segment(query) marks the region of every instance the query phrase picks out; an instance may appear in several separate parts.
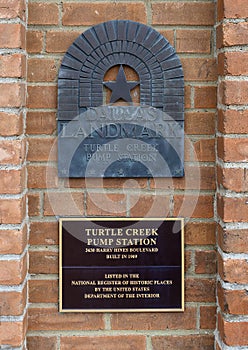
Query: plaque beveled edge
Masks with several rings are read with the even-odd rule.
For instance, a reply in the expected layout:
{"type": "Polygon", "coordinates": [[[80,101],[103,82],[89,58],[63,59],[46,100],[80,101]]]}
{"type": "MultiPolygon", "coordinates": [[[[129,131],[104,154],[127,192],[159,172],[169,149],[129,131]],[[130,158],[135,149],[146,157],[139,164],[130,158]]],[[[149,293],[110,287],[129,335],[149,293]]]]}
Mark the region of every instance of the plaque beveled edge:
{"type": "Polygon", "coordinates": [[[71,312],[72,313],[88,313],[97,313],[136,312],[184,312],[185,308],[184,304],[185,300],[184,293],[185,295],[184,270],[184,218],[163,218],[159,217],[155,218],[140,218],[134,217],[130,218],[112,217],[60,217],[59,220],[59,312],[67,313],[71,312]],[[181,302],[182,308],[173,309],[169,308],[169,309],[156,308],[152,309],[151,308],[147,309],[89,309],[63,309],[62,306],[62,243],[62,225],[63,221],[111,221],[109,220],[122,221],[157,221],[161,220],[166,221],[181,221],[181,262],[182,266],[181,273],[181,302]]]}

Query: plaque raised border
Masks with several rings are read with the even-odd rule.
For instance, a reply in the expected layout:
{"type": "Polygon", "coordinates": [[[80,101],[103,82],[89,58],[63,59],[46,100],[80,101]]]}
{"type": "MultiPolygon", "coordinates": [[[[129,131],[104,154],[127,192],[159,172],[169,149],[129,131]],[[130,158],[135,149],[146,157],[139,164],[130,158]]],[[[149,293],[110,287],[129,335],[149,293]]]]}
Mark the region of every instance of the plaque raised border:
{"type": "Polygon", "coordinates": [[[59,256],[59,312],[184,312],[184,218],[95,218],[90,218],[59,218],[59,245],[60,249],[59,256]],[[78,240],[82,230],[82,237],[84,232],[91,232],[93,227],[107,228],[116,234],[120,230],[120,238],[125,236],[121,234],[127,229],[148,229],[157,228],[158,243],[153,247],[159,251],[151,253],[143,252],[144,245],[129,245],[121,247],[122,253],[129,254],[137,249],[142,251],[136,254],[137,258],[125,260],[121,257],[107,260],[107,254],[117,254],[115,243],[104,252],[98,251],[103,247],[90,245],[86,241],[87,237],[78,240]],[[124,287],[123,293],[126,297],[119,298],[113,287],[107,289],[104,281],[118,283],[117,287],[124,287]],[[138,293],[132,285],[150,282],[150,287],[143,288],[145,293],[138,293]],[[116,294],[114,301],[102,297],[104,293],[116,294]],[[83,283],[92,281],[90,285],[75,285],[74,280],[83,283]],[[91,298],[98,293],[101,295],[100,299],[91,298]],[[93,249],[91,253],[86,253],[86,247],[93,249]],[[91,265],[91,261],[96,261],[97,265],[91,265]],[[105,276],[118,275],[109,279],[105,276]],[[92,296],[85,299],[86,294],[92,296]],[[132,291],[131,295],[125,291],[132,291]],[[162,265],[169,262],[170,264],[162,265]]]}

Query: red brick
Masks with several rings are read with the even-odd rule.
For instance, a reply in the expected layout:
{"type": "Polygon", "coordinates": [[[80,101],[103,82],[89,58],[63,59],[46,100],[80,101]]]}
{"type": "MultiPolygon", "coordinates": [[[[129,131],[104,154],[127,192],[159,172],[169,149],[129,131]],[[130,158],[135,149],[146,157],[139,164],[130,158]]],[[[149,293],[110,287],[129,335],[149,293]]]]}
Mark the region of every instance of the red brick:
{"type": "Polygon", "coordinates": [[[43,3],[39,2],[41,3],[30,3],[28,7],[28,23],[34,25],[54,25],[58,24],[59,18],[59,12],[58,5],[54,3],[43,3]]]}
{"type": "Polygon", "coordinates": [[[57,274],[58,272],[58,254],[57,252],[45,251],[30,251],[29,254],[29,264],[30,264],[29,268],[29,272],[32,274],[57,274]]]}
{"type": "Polygon", "coordinates": [[[23,251],[27,243],[27,230],[25,226],[24,228],[23,228],[19,230],[0,230],[0,254],[22,254],[23,251]]]}
{"type": "Polygon", "coordinates": [[[203,251],[196,251],[195,254],[195,272],[198,274],[215,274],[216,272],[216,252],[211,250],[212,251],[205,251],[201,250],[203,251]]]}
{"type": "Polygon", "coordinates": [[[200,306],[200,328],[203,329],[210,329],[214,330],[216,327],[216,306],[200,306]]]}
{"type": "Polygon", "coordinates": [[[248,279],[248,262],[244,259],[227,259],[223,260],[221,256],[219,255],[218,259],[219,271],[221,278],[225,281],[231,283],[235,283],[246,284],[248,279]]]}
{"type": "Polygon", "coordinates": [[[246,203],[248,199],[244,198],[237,198],[223,197],[219,196],[218,199],[217,204],[219,216],[221,217],[224,222],[247,222],[247,212],[248,208],[246,203]]]}
{"type": "Polygon", "coordinates": [[[234,46],[239,45],[247,45],[247,35],[248,23],[246,22],[239,22],[237,23],[226,23],[221,25],[217,27],[217,48],[234,46]]]}
{"type": "Polygon", "coordinates": [[[130,196],[130,213],[131,217],[164,217],[169,216],[170,210],[170,195],[162,195],[164,196],[158,195],[136,195],[134,194],[130,196]]]}
{"type": "Polygon", "coordinates": [[[46,216],[63,215],[67,215],[80,216],[84,215],[84,197],[83,193],[58,192],[51,192],[45,193],[44,202],[44,215],[46,216]]]}
{"type": "Polygon", "coordinates": [[[215,86],[196,86],[194,90],[195,91],[194,96],[194,107],[197,108],[216,108],[217,102],[217,90],[215,86]]]}
{"type": "Polygon", "coordinates": [[[32,189],[39,188],[44,188],[42,189],[49,188],[54,188],[58,187],[58,185],[57,168],[53,167],[45,166],[28,166],[28,188],[34,188],[32,189]]]}
{"type": "Polygon", "coordinates": [[[42,109],[49,108],[56,108],[57,106],[57,87],[55,86],[29,86],[28,89],[27,107],[32,108],[44,108],[42,109]]]}
{"type": "Polygon", "coordinates": [[[187,109],[191,108],[191,99],[192,87],[190,86],[185,86],[184,89],[184,97],[185,109],[187,109]]]}
{"type": "Polygon", "coordinates": [[[41,31],[34,30],[30,30],[28,31],[27,32],[27,51],[30,53],[41,53],[43,48],[44,33],[41,31]]]}
{"type": "Polygon", "coordinates": [[[218,128],[220,132],[228,134],[231,133],[244,134],[248,133],[248,125],[247,121],[248,115],[248,111],[246,110],[242,111],[236,110],[219,110],[218,113],[218,128]]]}
{"type": "Polygon", "coordinates": [[[213,3],[201,2],[172,2],[162,3],[164,2],[156,3],[152,4],[152,25],[181,25],[182,23],[185,25],[212,25],[215,23],[214,18],[215,18],[214,13],[215,8],[213,3]]]}
{"type": "Polygon", "coordinates": [[[248,81],[241,81],[235,80],[237,81],[223,81],[219,86],[219,102],[225,105],[243,105],[248,103],[248,81]]]}
{"type": "Polygon", "coordinates": [[[57,303],[58,301],[58,281],[56,280],[30,280],[29,283],[29,301],[32,303],[57,303]]]}
{"type": "Polygon", "coordinates": [[[201,196],[188,195],[182,196],[184,195],[174,195],[174,211],[173,216],[183,216],[197,218],[212,218],[214,213],[213,212],[213,196],[209,195],[199,195],[201,196]]]}
{"type": "Polygon", "coordinates": [[[28,194],[28,212],[29,216],[39,216],[40,214],[40,197],[39,193],[32,193],[28,194]]]}
{"type": "Polygon", "coordinates": [[[48,222],[32,221],[30,224],[30,235],[29,244],[32,245],[54,245],[58,244],[58,223],[56,222],[48,222]]]}
{"type": "Polygon", "coordinates": [[[24,184],[25,176],[24,169],[20,170],[0,170],[0,193],[3,194],[17,194],[22,192],[24,188],[24,184]]]}
{"type": "Polygon", "coordinates": [[[237,192],[243,192],[248,191],[247,170],[248,169],[238,168],[222,168],[218,167],[217,169],[218,179],[219,184],[224,188],[228,190],[231,190],[237,192]]]}
{"type": "Polygon", "coordinates": [[[22,283],[23,282],[27,272],[27,260],[26,256],[19,260],[1,260],[0,263],[0,284],[5,285],[18,285],[22,283]]]}
{"type": "Polygon", "coordinates": [[[218,298],[219,304],[223,312],[228,313],[234,315],[247,315],[248,303],[248,295],[246,290],[226,290],[222,288],[222,287],[219,282],[218,287],[218,298]]]}
{"type": "Polygon", "coordinates": [[[247,162],[248,158],[248,140],[245,138],[229,138],[219,137],[218,140],[217,144],[218,148],[218,154],[221,159],[226,162],[247,162]]]}
{"type": "Polygon", "coordinates": [[[215,117],[216,119],[215,113],[209,112],[187,112],[185,116],[185,130],[186,134],[190,135],[190,134],[194,135],[201,134],[207,135],[211,135],[215,133],[215,117]]]}
{"type": "Polygon", "coordinates": [[[46,52],[61,53],[59,52],[65,53],[68,49],[70,46],[82,32],[83,31],[68,31],[70,32],[65,31],[51,30],[52,31],[47,31],[46,38],[46,52]]]}
{"type": "Polygon", "coordinates": [[[215,161],[215,139],[202,139],[194,143],[194,153],[197,161],[202,162],[211,161],[215,161]]]}
{"type": "Polygon", "coordinates": [[[185,229],[185,243],[188,245],[214,245],[216,240],[215,239],[216,224],[214,222],[210,223],[198,222],[190,222],[186,224],[185,229]]]}
{"type": "Polygon", "coordinates": [[[231,0],[218,0],[218,19],[220,20],[224,18],[243,18],[248,17],[248,4],[242,0],[238,0],[234,2],[231,0]]]}
{"type": "Polygon", "coordinates": [[[229,322],[224,320],[220,315],[219,313],[218,321],[220,332],[220,334],[225,344],[229,346],[247,346],[248,344],[247,334],[248,332],[248,322],[229,322]]]}
{"type": "Polygon", "coordinates": [[[22,346],[23,343],[25,339],[26,328],[25,319],[24,321],[20,321],[16,322],[16,321],[5,322],[5,321],[0,323],[0,335],[1,343],[4,344],[8,344],[9,347],[17,347],[22,346]]]}
{"type": "Polygon", "coordinates": [[[48,336],[50,337],[42,336],[28,336],[27,338],[27,342],[28,350],[45,350],[43,349],[50,350],[56,350],[57,348],[57,337],[55,336],[48,336]]]}
{"type": "Polygon", "coordinates": [[[248,75],[248,52],[245,52],[240,51],[236,52],[229,52],[221,53],[218,57],[218,66],[219,74],[222,75],[231,75],[233,76],[248,75]]]}
{"type": "Polygon", "coordinates": [[[178,30],[180,29],[176,30],[176,51],[179,53],[210,53],[211,49],[211,31],[209,30],[191,30],[193,29],[187,30],[178,30]]]}
{"type": "Polygon", "coordinates": [[[67,337],[61,336],[61,350],[71,350],[73,346],[74,349],[87,350],[95,349],[108,350],[116,350],[114,349],[123,350],[146,350],[146,337],[142,335],[124,335],[122,336],[91,336],[93,337],[88,336],[82,337],[84,336],[78,337],[80,336],[67,337]]]}
{"type": "MultiPolygon", "coordinates": [[[[73,314],[71,313],[59,313],[57,308],[30,308],[28,313],[29,323],[29,331],[51,331],[55,330],[60,331],[73,330],[71,331],[80,330],[99,330],[104,328],[103,319],[102,315],[95,313],[88,314],[86,313],[73,314]]],[[[73,338],[77,339],[75,336],[73,338]]]]}
{"type": "Polygon", "coordinates": [[[184,313],[128,313],[118,313],[112,315],[112,329],[117,330],[149,330],[180,329],[194,329],[196,326],[196,308],[186,308],[184,313]]]}
{"type": "Polygon", "coordinates": [[[0,55],[0,77],[20,78],[25,76],[25,69],[26,65],[25,60],[26,59],[24,55],[20,54],[6,54],[4,55],[0,55]]]}
{"type": "Polygon", "coordinates": [[[38,112],[30,111],[27,113],[26,128],[26,133],[31,135],[32,134],[45,134],[50,135],[54,133],[56,129],[56,113],[52,112],[38,112]]]}
{"type": "Polygon", "coordinates": [[[63,3],[63,17],[62,21],[63,25],[82,25],[82,23],[87,26],[88,25],[92,25],[111,20],[120,19],[127,19],[143,23],[146,23],[146,9],[144,4],[140,3],[125,3],[116,2],[112,4],[98,3],[87,2],[85,3],[63,3]],[[84,15],[87,14],[87,16],[84,15]]]}
{"type": "Polygon", "coordinates": [[[174,47],[174,30],[166,29],[168,30],[163,30],[158,28],[157,30],[168,40],[170,44],[174,47]]]}
{"type": "Polygon", "coordinates": [[[23,118],[22,114],[14,114],[6,112],[0,112],[0,135],[3,136],[16,136],[21,134],[23,130],[23,123],[22,118],[23,118]]]}
{"type": "Polygon", "coordinates": [[[189,302],[215,302],[215,279],[208,279],[202,278],[196,279],[190,278],[186,278],[186,301],[189,302]]]}
{"type": "Polygon", "coordinates": [[[8,48],[12,49],[25,48],[25,30],[24,26],[20,24],[8,23],[0,23],[0,47],[3,48],[8,48]]]}
{"type": "Polygon", "coordinates": [[[3,224],[21,224],[25,216],[25,198],[20,198],[22,199],[0,199],[0,223],[3,224]]]}
{"type": "Polygon", "coordinates": [[[37,162],[46,161],[51,161],[56,160],[57,155],[56,154],[57,150],[56,143],[55,144],[56,140],[55,138],[29,138],[28,143],[29,143],[28,154],[28,160],[31,161],[39,161],[37,162]]]}
{"type": "Polygon", "coordinates": [[[55,60],[53,59],[32,58],[28,60],[28,73],[27,80],[31,82],[50,82],[55,81],[55,80],[57,76],[57,65],[55,60]]]}
{"type": "Polygon", "coordinates": [[[177,349],[192,350],[197,350],[201,349],[208,350],[212,350],[214,347],[214,336],[210,335],[199,335],[195,334],[197,335],[178,335],[170,336],[172,335],[166,336],[153,336],[152,338],[152,342],[153,350],[177,349]]]}
{"type": "Polygon", "coordinates": [[[0,107],[22,107],[25,103],[25,88],[24,84],[18,83],[0,83],[0,92],[1,90],[0,99],[0,107]]]}
{"type": "Polygon", "coordinates": [[[185,81],[216,81],[217,77],[217,67],[216,60],[212,58],[181,58],[181,62],[183,67],[185,81]]]}
{"type": "Polygon", "coordinates": [[[86,180],[81,178],[71,178],[67,180],[69,181],[65,181],[65,186],[71,188],[107,188],[118,189],[122,188],[129,189],[137,189],[146,188],[148,187],[148,183],[147,178],[137,178],[133,179],[119,178],[87,178],[86,180]]]}
{"type": "Polygon", "coordinates": [[[126,196],[122,194],[111,194],[105,193],[107,194],[88,192],[87,197],[87,201],[86,205],[87,209],[87,215],[95,215],[99,216],[101,215],[108,216],[125,216],[126,212],[126,196]]]}
{"type": "Polygon", "coordinates": [[[16,291],[0,292],[0,304],[1,316],[15,316],[22,315],[23,312],[26,305],[27,293],[27,289],[26,287],[21,291],[16,291]]]}
{"type": "Polygon", "coordinates": [[[0,18],[3,19],[13,19],[18,17],[22,19],[23,20],[25,20],[26,5],[24,0],[0,0],[0,18]]]}
{"type": "Polygon", "coordinates": [[[218,228],[218,240],[220,248],[225,252],[229,253],[233,252],[234,253],[248,253],[248,230],[246,229],[231,230],[229,229],[222,229],[220,225],[218,228]]]}

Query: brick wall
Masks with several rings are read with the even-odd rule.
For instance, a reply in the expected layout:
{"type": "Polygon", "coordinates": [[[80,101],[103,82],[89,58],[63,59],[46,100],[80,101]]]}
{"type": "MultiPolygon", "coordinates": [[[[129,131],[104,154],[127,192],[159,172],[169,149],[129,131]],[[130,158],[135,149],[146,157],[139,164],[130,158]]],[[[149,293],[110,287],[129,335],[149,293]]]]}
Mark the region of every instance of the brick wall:
{"type": "Polygon", "coordinates": [[[248,185],[246,173],[248,155],[247,151],[248,115],[247,107],[248,101],[248,81],[247,50],[248,46],[247,35],[248,26],[246,21],[248,16],[248,4],[242,1],[218,0],[218,9],[217,44],[219,78],[218,85],[219,92],[218,107],[218,146],[217,150],[218,198],[218,219],[219,223],[218,232],[218,302],[219,309],[218,316],[218,348],[227,348],[231,347],[237,349],[248,346],[248,324],[247,320],[248,310],[248,297],[247,293],[248,275],[248,247],[247,243],[248,233],[248,218],[247,193],[248,185]]]}
{"type": "Polygon", "coordinates": [[[65,350],[74,347],[80,349],[117,349],[158,350],[168,348],[212,349],[214,345],[215,315],[215,281],[216,265],[214,205],[215,191],[215,125],[217,68],[214,53],[214,43],[215,4],[211,1],[196,2],[146,1],[97,2],[65,1],[61,4],[45,1],[31,1],[29,5],[28,49],[29,53],[28,66],[27,134],[29,139],[28,170],[30,229],[30,260],[28,349],[33,350],[48,348],[65,350]],[[64,180],[56,178],[56,155],[52,149],[56,135],[56,112],[57,74],[62,57],[75,38],[90,26],[110,19],[130,19],[150,25],[165,35],[178,52],[184,68],[186,105],[186,177],[182,179],[171,179],[127,181],[122,179],[104,180],[103,184],[97,180],[85,181],[81,179],[64,180]],[[184,313],[118,314],[58,314],[58,227],[55,215],[76,214],[91,216],[145,216],[150,211],[151,216],[184,216],[190,219],[186,227],[186,309],[184,313]],[[77,206],[72,206],[71,196],[77,206]]]}
{"type": "Polygon", "coordinates": [[[27,325],[26,309],[27,299],[27,226],[28,222],[26,214],[27,201],[26,196],[26,143],[24,132],[26,112],[25,108],[26,86],[26,5],[24,1],[14,0],[10,1],[0,1],[0,348],[25,349],[25,337],[27,325]]]}

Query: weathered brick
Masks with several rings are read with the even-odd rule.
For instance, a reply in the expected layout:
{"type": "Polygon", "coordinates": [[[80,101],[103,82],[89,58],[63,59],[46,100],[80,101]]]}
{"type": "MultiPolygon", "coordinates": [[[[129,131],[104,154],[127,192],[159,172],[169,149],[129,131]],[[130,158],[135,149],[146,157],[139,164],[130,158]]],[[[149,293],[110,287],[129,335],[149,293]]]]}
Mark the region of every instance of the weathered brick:
{"type": "Polygon", "coordinates": [[[214,25],[214,12],[215,8],[213,3],[205,2],[176,2],[172,2],[161,2],[152,4],[152,24],[157,25],[181,25],[182,23],[185,25],[214,25]]]}
{"type": "Polygon", "coordinates": [[[40,197],[39,193],[29,193],[28,196],[28,213],[30,217],[33,216],[39,216],[40,214],[40,197]]]}
{"type": "Polygon", "coordinates": [[[27,32],[27,51],[30,53],[41,53],[43,48],[44,33],[42,31],[34,30],[30,30],[28,31],[27,32]]]}
{"type": "Polygon", "coordinates": [[[68,31],[49,30],[51,31],[47,31],[46,38],[46,52],[53,53],[61,53],[59,52],[65,53],[78,36],[83,32],[81,31],[68,31]]]}
{"type": "Polygon", "coordinates": [[[215,279],[208,279],[202,278],[198,279],[190,278],[186,278],[185,283],[186,281],[186,298],[187,302],[215,302],[215,279]]]}
{"type": "Polygon", "coordinates": [[[25,255],[22,259],[18,260],[1,260],[0,263],[0,284],[5,285],[18,285],[22,283],[23,282],[27,272],[27,259],[25,255]]]}
{"type": "Polygon", "coordinates": [[[225,189],[230,190],[237,192],[243,192],[248,191],[247,173],[247,169],[239,168],[225,168],[217,167],[217,173],[218,183],[225,188],[225,189]]]}
{"type": "Polygon", "coordinates": [[[222,81],[219,86],[219,102],[225,105],[243,105],[248,103],[248,81],[241,81],[237,80],[235,81],[222,81]]]}
{"type": "Polygon", "coordinates": [[[216,252],[212,250],[211,251],[207,251],[203,250],[201,251],[196,251],[195,254],[195,272],[199,274],[212,274],[216,273],[216,252]]]}
{"type": "Polygon", "coordinates": [[[24,26],[20,24],[8,23],[0,23],[0,47],[3,48],[16,49],[21,48],[25,48],[25,30],[24,26]]]}
{"type": "Polygon", "coordinates": [[[57,274],[58,272],[58,253],[56,252],[44,251],[30,251],[29,254],[29,272],[32,274],[57,274]]]}
{"type": "Polygon", "coordinates": [[[1,316],[15,316],[22,315],[23,312],[26,305],[27,293],[27,289],[26,287],[21,290],[23,291],[16,291],[0,292],[0,304],[1,316]]]}
{"type": "Polygon", "coordinates": [[[40,2],[36,3],[29,3],[28,10],[28,23],[32,25],[54,25],[58,24],[59,18],[59,12],[58,5],[55,3],[45,3],[40,2]]]}
{"type": "Polygon", "coordinates": [[[56,113],[54,112],[38,112],[30,111],[27,113],[26,128],[26,133],[29,134],[45,134],[49,135],[53,134],[56,130],[56,113]]]}
{"type": "Polygon", "coordinates": [[[234,2],[231,0],[218,0],[218,20],[221,20],[225,18],[243,18],[248,17],[248,4],[242,0],[238,0],[234,2]]]}
{"type": "Polygon", "coordinates": [[[231,138],[219,137],[217,142],[218,154],[221,159],[226,162],[247,162],[248,158],[248,140],[245,138],[231,138]]]}
{"type": "Polygon", "coordinates": [[[201,196],[188,195],[182,196],[184,195],[174,195],[174,211],[173,216],[183,216],[197,218],[212,218],[214,213],[213,212],[213,196],[211,195],[199,195],[201,196]]]}
{"type": "Polygon", "coordinates": [[[100,193],[87,192],[87,200],[86,205],[87,215],[94,215],[101,216],[99,215],[114,216],[125,216],[126,214],[126,196],[122,194],[100,193]]]}
{"type": "Polygon", "coordinates": [[[213,329],[213,331],[216,327],[216,306],[200,306],[200,328],[203,329],[213,329]]]}
{"type": "Polygon", "coordinates": [[[246,222],[247,220],[247,209],[248,211],[247,204],[246,205],[247,199],[245,198],[234,198],[218,196],[217,207],[219,216],[221,217],[224,222],[246,222]]]}
{"type": "Polygon", "coordinates": [[[223,289],[220,283],[218,285],[218,298],[219,304],[223,312],[235,315],[245,315],[247,314],[248,302],[248,295],[246,290],[229,290],[223,289]]]}
{"type": "Polygon", "coordinates": [[[58,301],[58,281],[56,280],[30,280],[29,283],[29,301],[32,303],[57,303],[58,301]]]}
{"type": "Polygon", "coordinates": [[[23,122],[22,120],[23,118],[22,114],[14,114],[6,112],[0,112],[0,135],[3,136],[16,136],[21,134],[23,130],[23,122]]]}
{"type": "MultiPolygon", "coordinates": [[[[103,319],[102,315],[95,313],[88,314],[86,313],[75,314],[69,313],[59,313],[57,308],[33,308],[29,309],[28,316],[29,322],[29,330],[32,331],[38,330],[39,331],[45,331],[43,330],[51,331],[56,330],[60,331],[67,330],[99,330],[104,328],[103,319]]],[[[76,339],[78,337],[72,337],[76,339]]]]}
{"type": "Polygon", "coordinates": [[[188,245],[214,245],[216,240],[215,239],[215,235],[216,225],[214,222],[210,223],[198,222],[189,222],[185,227],[185,243],[188,245]]]}
{"type": "Polygon", "coordinates": [[[84,197],[83,193],[58,192],[51,192],[45,193],[44,202],[44,215],[46,216],[63,215],[67,215],[65,216],[71,215],[76,216],[76,215],[80,216],[84,215],[84,197]]]}
{"type": "Polygon", "coordinates": [[[185,81],[216,81],[217,77],[217,67],[216,60],[212,58],[181,58],[181,62],[183,67],[185,81]]]}
{"type": "Polygon", "coordinates": [[[32,58],[28,60],[28,71],[27,80],[31,82],[50,82],[55,81],[55,80],[57,76],[57,65],[55,60],[53,59],[32,58]]]}
{"type": "Polygon", "coordinates": [[[218,128],[220,132],[228,134],[231,133],[244,134],[248,133],[248,125],[247,121],[248,115],[248,111],[246,110],[242,111],[238,110],[219,110],[218,113],[218,128]]]}
{"type": "Polygon", "coordinates": [[[24,168],[21,170],[0,170],[0,193],[3,194],[17,194],[22,192],[24,188],[25,172],[24,168]]]}
{"type": "Polygon", "coordinates": [[[25,216],[25,211],[26,207],[25,202],[25,197],[24,197],[20,199],[0,199],[0,223],[3,224],[21,224],[25,216]]]}
{"type": "Polygon", "coordinates": [[[57,168],[49,166],[28,166],[28,188],[34,188],[32,189],[39,188],[54,188],[58,187],[58,183],[57,168]]]}
{"type": "Polygon", "coordinates": [[[217,102],[217,90],[215,86],[196,86],[194,89],[194,107],[197,108],[216,108],[217,102]]]}
{"type": "Polygon", "coordinates": [[[36,221],[32,221],[30,224],[30,233],[29,244],[32,245],[54,245],[58,244],[58,223],[56,222],[48,222],[36,221]]]}
{"type": "Polygon", "coordinates": [[[196,135],[202,134],[207,135],[211,135],[215,133],[215,117],[216,119],[215,113],[209,112],[187,112],[185,115],[185,130],[186,134],[191,135],[189,134],[196,135]]]}
{"type": "Polygon", "coordinates": [[[11,348],[12,347],[17,347],[22,346],[23,343],[25,339],[26,327],[26,322],[25,320],[16,322],[18,321],[1,322],[0,325],[0,334],[1,344],[6,345],[11,348]]]}
{"type": "Polygon", "coordinates": [[[146,23],[146,9],[144,3],[126,3],[116,2],[112,4],[102,3],[98,3],[87,2],[83,3],[63,3],[63,17],[62,21],[63,25],[82,25],[82,23],[85,25],[92,25],[111,20],[118,19],[127,19],[143,23],[146,23]]]}
{"type": "Polygon", "coordinates": [[[179,335],[173,336],[169,335],[171,336],[153,336],[152,339],[153,350],[175,349],[194,350],[204,349],[205,350],[212,350],[214,347],[214,336],[210,335],[179,335]]]}
{"type": "Polygon", "coordinates": [[[248,75],[248,52],[236,51],[238,52],[226,52],[219,54],[218,59],[218,71],[220,75],[231,75],[233,76],[248,75]]]}
{"type": "Polygon", "coordinates": [[[71,350],[72,347],[76,349],[87,350],[93,349],[110,350],[120,349],[121,350],[146,350],[146,337],[142,335],[122,335],[118,336],[91,336],[93,337],[88,336],[82,337],[84,336],[78,337],[80,336],[67,337],[61,336],[61,350],[71,350]]]}
{"type": "Polygon", "coordinates": [[[186,29],[181,30],[177,29],[179,30],[176,30],[176,51],[180,53],[210,53],[211,49],[211,31],[209,30],[198,30],[200,29],[195,30],[189,29],[191,30],[184,30],[186,29]]]}
{"type": "Polygon", "coordinates": [[[136,195],[134,194],[130,196],[130,215],[133,217],[165,217],[169,215],[170,211],[170,195],[162,195],[164,196],[156,195],[136,195]]]}
{"type": "Polygon", "coordinates": [[[192,88],[189,84],[189,86],[185,85],[184,90],[184,103],[185,109],[187,109],[191,108],[191,102],[192,92],[192,88]]]}
{"type": "Polygon", "coordinates": [[[28,350],[45,350],[43,349],[50,350],[56,350],[57,348],[57,337],[55,336],[47,336],[49,337],[43,336],[28,336],[27,338],[27,342],[28,350]]]}
{"type": "Polygon", "coordinates": [[[186,308],[184,313],[147,313],[121,313],[113,314],[112,319],[112,329],[117,330],[152,330],[175,329],[194,329],[196,326],[196,309],[191,307],[186,308]]]}
{"type": "Polygon", "coordinates": [[[57,87],[55,86],[29,86],[28,88],[27,107],[32,108],[44,108],[42,109],[49,108],[56,108],[57,106],[57,87]]]}
{"type": "Polygon", "coordinates": [[[247,45],[247,35],[248,23],[246,22],[240,22],[236,23],[228,23],[222,24],[217,27],[217,48],[225,47],[229,47],[239,45],[247,45]]]}
{"type": "Polygon", "coordinates": [[[243,259],[226,259],[224,260],[219,254],[218,259],[219,272],[221,277],[224,281],[231,283],[235,283],[246,284],[248,279],[248,264],[247,260],[243,259]]]}
{"type": "Polygon", "coordinates": [[[231,230],[229,229],[222,229],[221,226],[218,226],[218,242],[221,249],[225,252],[230,253],[230,252],[237,253],[248,253],[248,230],[246,229],[231,230]]]}
{"type": "Polygon", "coordinates": [[[247,334],[248,332],[248,322],[229,322],[223,319],[223,318],[219,313],[218,322],[219,326],[220,334],[225,344],[229,346],[247,346],[248,344],[247,334]]]}
{"type": "Polygon", "coordinates": [[[25,20],[26,5],[24,0],[0,0],[0,18],[3,19],[13,19],[18,17],[22,19],[23,20],[25,20]]]}
{"type": "Polygon", "coordinates": [[[0,55],[0,77],[20,78],[25,76],[26,59],[24,55],[15,53],[16,54],[10,54],[0,55]]]}
{"type": "Polygon", "coordinates": [[[197,161],[202,162],[211,161],[215,161],[215,139],[202,139],[200,140],[195,142],[194,145],[194,154],[196,158],[197,161]]]}
{"type": "Polygon", "coordinates": [[[25,88],[24,84],[20,83],[0,83],[0,92],[1,90],[0,99],[0,107],[20,107],[24,106],[25,102],[25,88]]]}
{"type": "Polygon", "coordinates": [[[0,230],[0,254],[22,254],[23,251],[27,243],[27,230],[25,226],[24,228],[23,228],[19,230],[0,230]]]}
{"type": "Polygon", "coordinates": [[[52,161],[57,159],[57,153],[56,155],[57,150],[56,143],[56,139],[51,137],[49,138],[29,138],[28,143],[29,143],[28,154],[28,160],[31,161],[39,161],[37,162],[46,161],[52,161]]]}

